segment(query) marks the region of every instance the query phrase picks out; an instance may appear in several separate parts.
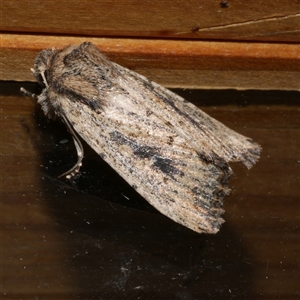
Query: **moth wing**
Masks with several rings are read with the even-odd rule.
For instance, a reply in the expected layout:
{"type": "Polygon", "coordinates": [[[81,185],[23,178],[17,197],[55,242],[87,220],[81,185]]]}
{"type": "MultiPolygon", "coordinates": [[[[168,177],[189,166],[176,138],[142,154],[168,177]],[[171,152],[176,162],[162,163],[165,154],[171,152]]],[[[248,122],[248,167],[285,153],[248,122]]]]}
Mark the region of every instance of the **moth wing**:
{"type": "Polygon", "coordinates": [[[100,110],[94,109],[88,105],[78,105],[62,94],[60,101],[61,110],[73,127],[84,140],[112,167],[153,206],[163,214],[177,222],[197,232],[216,233],[223,222],[221,215],[223,211],[222,207],[224,195],[228,192],[227,183],[230,173],[230,169],[226,172],[217,165],[204,161],[186,139],[181,136],[163,119],[154,112],[150,112],[146,106],[141,105],[140,94],[120,92],[115,91],[106,95],[104,108],[100,110]]]}
{"type": "Polygon", "coordinates": [[[47,116],[59,115],[68,122],[89,145],[151,204],[164,214],[175,221],[197,232],[216,233],[223,221],[221,217],[224,194],[228,193],[227,182],[232,171],[226,162],[233,160],[241,161],[249,168],[258,158],[260,148],[249,139],[236,133],[173,93],[140,75],[108,61],[95,46],[89,43],[84,43],[79,46],[71,46],[59,51],[42,51],[35,61],[35,77],[42,78],[47,87],[37,99],[47,116]],[[49,68],[49,72],[44,72],[49,68]]]}
{"type": "Polygon", "coordinates": [[[144,101],[141,96],[141,104],[151,111],[155,111],[158,116],[165,122],[170,124],[180,136],[184,137],[194,148],[197,152],[209,161],[213,161],[222,164],[219,158],[227,162],[232,161],[241,162],[249,168],[258,160],[260,154],[261,148],[258,144],[252,142],[252,140],[230,129],[223,124],[211,117],[191,103],[167,89],[153,82],[141,75],[115,64],[123,75],[121,79],[120,83],[124,82],[126,86],[132,87],[132,89],[143,91],[142,95],[147,95],[149,100],[144,101]]]}

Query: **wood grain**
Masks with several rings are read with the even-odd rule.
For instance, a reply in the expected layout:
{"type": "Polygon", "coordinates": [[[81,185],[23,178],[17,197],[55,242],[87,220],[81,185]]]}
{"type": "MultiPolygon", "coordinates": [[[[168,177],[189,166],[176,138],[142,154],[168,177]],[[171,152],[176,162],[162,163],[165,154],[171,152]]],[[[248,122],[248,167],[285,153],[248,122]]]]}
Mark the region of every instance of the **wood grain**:
{"type": "Polygon", "coordinates": [[[225,9],[220,7],[221,0],[160,1],[156,0],[148,1],[106,1],[102,0],[90,1],[61,1],[55,0],[49,1],[31,0],[33,1],[1,0],[2,17],[1,30],[7,32],[34,33],[87,36],[167,38],[230,40],[262,41],[285,42],[300,42],[300,7],[299,0],[291,1],[274,0],[270,1],[242,0],[228,0],[229,7],[225,9]]]}
{"type": "Polygon", "coordinates": [[[93,42],[112,60],[141,74],[167,87],[199,88],[265,89],[300,90],[300,54],[298,45],[290,44],[263,43],[219,42],[171,40],[123,39],[72,37],[67,37],[36,35],[1,34],[1,80],[34,81],[30,71],[35,57],[40,50],[53,47],[60,48],[70,44],[78,44],[86,40],[93,42]]]}
{"type": "MultiPolygon", "coordinates": [[[[249,171],[236,164],[232,164],[235,174],[229,184],[233,189],[225,204],[225,223],[216,236],[199,235],[152,211],[138,206],[146,201],[140,198],[106,165],[86,148],[86,156],[83,164],[82,175],[76,182],[76,188],[55,177],[76,161],[75,150],[66,129],[55,122],[48,122],[38,113],[36,100],[19,95],[19,88],[25,83],[13,82],[1,82],[0,120],[1,136],[0,148],[1,238],[1,292],[4,299],[115,299],[119,300],[144,299],[212,299],[211,295],[218,299],[280,299],[299,300],[299,268],[300,262],[299,227],[299,117],[299,92],[275,91],[182,91],[187,99],[202,99],[211,104],[201,108],[228,126],[252,138],[261,144],[263,149],[260,161],[249,171]],[[70,140],[65,145],[59,142],[64,139],[70,140]]],[[[25,88],[32,91],[34,84],[26,83],[25,88]]]]}

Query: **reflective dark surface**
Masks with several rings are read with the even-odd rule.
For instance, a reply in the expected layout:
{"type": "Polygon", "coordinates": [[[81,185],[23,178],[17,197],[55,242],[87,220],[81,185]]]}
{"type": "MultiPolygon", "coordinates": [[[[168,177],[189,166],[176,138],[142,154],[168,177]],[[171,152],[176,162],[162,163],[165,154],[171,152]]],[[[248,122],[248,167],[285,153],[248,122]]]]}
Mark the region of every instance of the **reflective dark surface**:
{"type": "Polygon", "coordinates": [[[263,148],[261,159],[250,171],[237,164],[231,164],[235,174],[230,181],[231,193],[225,200],[225,223],[218,234],[212,236],[195,233],[173,222],[156,211],[134,191],[87,146],[81,176],[72,184],[56,178],[76,162],[76,155],[71,137],[61,123],[47,122],[33,99],[23,97],[19,92],[21,85],[34,92],[36,84],[7,83],[1,82],[1,299],[299,299],[300,292],[299,283],[300,244],[299,235],[299,161],[300,132],[299,127],[299,93],[274,91],[176,91],[228,126],[260,143],[263,148]]]}

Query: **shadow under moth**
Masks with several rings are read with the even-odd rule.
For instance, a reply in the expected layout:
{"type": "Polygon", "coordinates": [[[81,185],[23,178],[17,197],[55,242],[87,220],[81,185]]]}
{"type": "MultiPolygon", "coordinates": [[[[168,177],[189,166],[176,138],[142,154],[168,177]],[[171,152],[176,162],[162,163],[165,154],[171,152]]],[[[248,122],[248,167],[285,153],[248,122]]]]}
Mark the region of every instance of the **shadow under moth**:
{"type": "Polygon", "coordinates": [[[220,217],[223,213],[223,198],[229,191],[227,184],[232,172],[228,161],[242,162],[249,169],[258,159],[262,148],[250,139],[239,134],[212,118],[192,104],[170,91],[144,77],[109,60],[91,43],[85,42],[78,46],[72,45],[60,50],[48,49],[41,51],[35,59],[33,73],[37,80],[44,88],[41,94],[37,96],[22,89],[22,91],[33,96],[41,106],[46,116],[51,119],[60,118],[72,134],[77,151],[78,160],[74,167],[60,176],[72,177],[79,171],[84,154],[82,145],[78,136],[84,140],[117,172],[153,206],[163,214],[175,221],[199,233],[217,233],[224,220],[220,217]]]}

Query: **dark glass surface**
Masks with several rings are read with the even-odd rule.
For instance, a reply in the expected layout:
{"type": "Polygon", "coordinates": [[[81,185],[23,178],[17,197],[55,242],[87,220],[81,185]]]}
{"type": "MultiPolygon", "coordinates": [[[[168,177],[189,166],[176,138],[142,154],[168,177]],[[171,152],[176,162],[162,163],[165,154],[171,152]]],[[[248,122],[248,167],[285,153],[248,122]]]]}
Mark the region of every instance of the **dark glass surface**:
{"type": "Polygon", "coordinates": [[[225,200],[225,223],[216,235],[198,234],[173,222],[159,213],[144,200],[85,144],[86,153],[80,177],[72,183],[56,178],[76,162],[76,154],[71,137],[62,124],[46,120],[34,99],[24,97],[18,92],[21,86],[35,92],[36,84],[1,82],[1,295],[1,299],[213,299],[299,299],[299,249],[300,245],[299,234],[299,139],[299,107],[300,93],[283,91],[236,91],[230,90],[208,91],[176,91],[214,117],[233,129],[251,138],[262,145],[263,151],[259,161],[250,171],[238,164],[231,164],[235,173],[230,181],[231,193],[225,200]]]}

